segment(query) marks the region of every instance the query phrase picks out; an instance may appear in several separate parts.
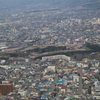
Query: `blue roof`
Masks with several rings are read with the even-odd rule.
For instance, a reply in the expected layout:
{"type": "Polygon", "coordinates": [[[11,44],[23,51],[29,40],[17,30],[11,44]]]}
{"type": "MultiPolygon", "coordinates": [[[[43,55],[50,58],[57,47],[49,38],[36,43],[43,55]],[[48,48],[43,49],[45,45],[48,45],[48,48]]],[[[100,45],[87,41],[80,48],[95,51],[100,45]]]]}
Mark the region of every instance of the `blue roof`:
{"type": "Polygon", "coordinates": [[[64,78],[61,80],[65,81],[68,79],[64,78]]]}
{"type": "Polygon", "coordinates": [[[48,93],[44,93],[44,95],[50,95],[48,93]]]}
{"type": "Polygon", "coordinates": [[[44,95],[43,94],[42,98],[48,98],[48,96],[44,95]]]}
{"type": "Polygon", "coordinates": [[[61,81],[56,81],[56,83],[64,83],[66,81],[63,80],[59,80],[61,81]]]}

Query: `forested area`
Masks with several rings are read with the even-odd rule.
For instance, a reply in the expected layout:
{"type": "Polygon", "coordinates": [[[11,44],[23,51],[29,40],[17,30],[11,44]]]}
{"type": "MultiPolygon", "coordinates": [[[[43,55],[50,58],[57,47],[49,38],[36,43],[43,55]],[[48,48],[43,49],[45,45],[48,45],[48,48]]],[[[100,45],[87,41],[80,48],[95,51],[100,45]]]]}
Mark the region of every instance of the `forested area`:
{"type": "Polygon", "coordinates": [[[93,44],[87,43],[85,44],[87,48],[91,49],[91,50],[100,52],[100,45],[96,44],[93,44]]]}
{"type": "Polygon", "coordinates": [[[40,53],[51,52],[55,51],[66,50],[66,46],[56,46],[58,47],[54,46],[48,46],[44,48],[41,48],[37,47],[31,50],[26,51],[29,52],[35,52],[40,53]]]}

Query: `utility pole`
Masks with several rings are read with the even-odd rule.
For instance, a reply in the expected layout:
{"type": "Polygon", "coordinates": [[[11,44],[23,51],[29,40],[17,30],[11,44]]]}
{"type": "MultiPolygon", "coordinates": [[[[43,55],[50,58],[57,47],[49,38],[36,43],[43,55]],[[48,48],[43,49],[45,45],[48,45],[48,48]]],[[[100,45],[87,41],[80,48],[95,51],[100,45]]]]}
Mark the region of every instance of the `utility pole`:
{"type": "Polygon", "coordinates": [[[80,100],[82,100],[82,64],[80,68],[79,79],[79,90],[80,100]]]}

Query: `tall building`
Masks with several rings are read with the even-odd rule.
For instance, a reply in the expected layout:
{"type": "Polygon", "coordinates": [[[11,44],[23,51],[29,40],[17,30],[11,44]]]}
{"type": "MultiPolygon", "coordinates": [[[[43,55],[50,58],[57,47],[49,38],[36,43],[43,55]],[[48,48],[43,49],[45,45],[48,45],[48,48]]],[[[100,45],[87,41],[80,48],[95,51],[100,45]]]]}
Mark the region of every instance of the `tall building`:
{"type": "Polygon", "coordinates": [[[11,92],[13,92],[13,85],[11,84],[0,84],[0,92],[2,95],[6,95],[10,93],[11,92]]]}

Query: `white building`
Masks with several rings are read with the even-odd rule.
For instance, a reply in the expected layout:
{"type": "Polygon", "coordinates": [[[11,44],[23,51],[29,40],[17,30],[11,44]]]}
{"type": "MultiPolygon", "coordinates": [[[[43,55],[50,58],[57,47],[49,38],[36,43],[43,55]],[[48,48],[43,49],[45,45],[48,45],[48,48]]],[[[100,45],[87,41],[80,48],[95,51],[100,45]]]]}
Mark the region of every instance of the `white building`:
{"type": "Polygon", "coordinates": [[[79,76],[73,76],[73,82],[79,82],[79,76]]]}
{"type": "Polygon", "coordinates": [[[100,92],[100,81],[96,81],[95,84],[95,90],[96,92],[100,92]]]}
{"type": "Polygon", "coordinates": [[[23,96],[26,96],[27,92],[27,90],[19,90],[18,92],[21,96],[25,97],[23,96]]]}

